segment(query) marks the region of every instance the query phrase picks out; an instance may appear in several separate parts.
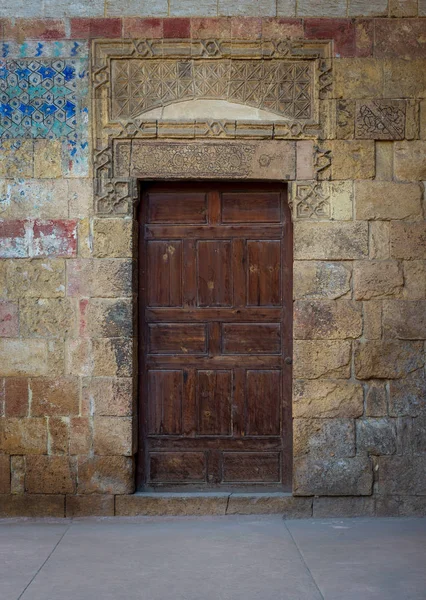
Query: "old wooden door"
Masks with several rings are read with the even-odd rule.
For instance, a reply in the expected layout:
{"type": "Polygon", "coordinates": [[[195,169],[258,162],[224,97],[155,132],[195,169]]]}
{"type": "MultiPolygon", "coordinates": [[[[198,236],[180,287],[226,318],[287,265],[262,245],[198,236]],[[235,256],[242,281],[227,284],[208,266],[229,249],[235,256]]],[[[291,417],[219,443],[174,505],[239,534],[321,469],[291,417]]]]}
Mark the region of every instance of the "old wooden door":
{"type": "Polygon", "coordinates": [[[140,414],[139,487],[146,489],[208,489],[289,488],[291,474],[291,368],[292,256],[291,223],[285,188],[282,184],[193,182],[148,185],[142,192],[140,216],[140,414]]]}

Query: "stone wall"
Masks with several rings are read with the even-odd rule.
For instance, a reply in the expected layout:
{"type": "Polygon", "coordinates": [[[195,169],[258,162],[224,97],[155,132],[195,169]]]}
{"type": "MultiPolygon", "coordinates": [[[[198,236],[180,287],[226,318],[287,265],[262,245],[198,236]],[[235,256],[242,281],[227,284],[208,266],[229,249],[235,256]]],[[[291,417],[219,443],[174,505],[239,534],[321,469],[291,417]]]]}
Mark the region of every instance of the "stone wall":
{"type": "MultiPolygon", "coordinates": [[[[320,109],[326,116],[321,134],[302,141],[291,131],[283,144],[293,144],[296,155],[295,175],[288,177],[294,218],[294,496],[274,509],[309,515],[350,514],[418,514],[426,509],[426,390],[424,342],[426,338],[426,230],[423,182],[426,178],[426,21],[414,16],[426,14],[426,3],[406,1],[297,1],[262,2],[254,17],[205,18],[196,16],[193,3],[173,0],[148,4],[148,20],[132,0],[119,5],[121,18],[115,16],[113,3],[95,0],[89,3],[45,2],[46,22],[30,2],[0,8],[0,16],[25,17],[0,21],[3,40],[0,44],[0,373],[0,511],[1,515],[123,514],[139,511],[134,497],[135,407],[134,279],[136,247],[132,214],[99,215],[94,205],[91,136],[94,114],[90,107],[89,41],[97,37],[109,38],[274,40],[332,40],[333,59],[320,109]],[[190,19],[156,18],[169,15],[195,15],[190,19]]],[[[219,15],[251,15],[256,2],[219,2],[219,15]]],[[[196,4],[205,16],[216,15],[217,1],[196,4]]],[[[234,511],[271,510],[263,506],[244,503],[234,511]]],[[[251,140],[275,136],[259,128],[251,140]]]]}

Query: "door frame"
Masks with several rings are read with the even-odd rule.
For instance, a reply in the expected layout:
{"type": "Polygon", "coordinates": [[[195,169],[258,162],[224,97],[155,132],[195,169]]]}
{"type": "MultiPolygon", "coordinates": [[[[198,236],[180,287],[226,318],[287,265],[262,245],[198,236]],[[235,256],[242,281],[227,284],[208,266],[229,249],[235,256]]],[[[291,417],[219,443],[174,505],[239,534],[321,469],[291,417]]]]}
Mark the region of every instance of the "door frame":
{"type": "MultiPolygon", "coordinates": [[[[293,461],[292,383],[293,337],[293,223],[291,207],[289,203],[289,181],[269,180],[225,179],[221,178],[213,179],[202,179],[189,177],[184,179],[166,178],[161,178],[138,180],[138,194],[136,206],[136,219],[138,230],[137,257],[137,285],[136,312],[137,366],[138,367],[136,397],[137,425],[136,480],[136,491],[142,492],[145,481],[145,456],[146,422],[143,410],[145,404],[141,401],[141,394],[144,386],[145,366],[143,349],[146,342],[144,328],[140,326],[144,319],[142,312],[144,308],[145,291],[142,284],[146,273],[146,263],[140,261],[143,254],[144,236],[140,233],[145,220],[147,204],[143,201],[145,190],[155,183],[166,184],[194,184],[219,185],[223,184],[266,185],[274,185],[279,186],[284,197],[283,203],[285,220],[283,224],[284,232],[281,255],[282,259],[282,294],[284,311],[281,322],[283,343],[282,347],[283,363],[285,358],[290,358],[291,362],[283,364],[282,377],[282,390],[287,389],[288,393],[283,395],[281,412],[282,424],[282,437],[281,492],[292,492],[293,461]]],[[[215,489],[207,489],[206,492],[214,493],[215,489]]],[[[243,486],[240,491],[244,491],[243,486]]]]}

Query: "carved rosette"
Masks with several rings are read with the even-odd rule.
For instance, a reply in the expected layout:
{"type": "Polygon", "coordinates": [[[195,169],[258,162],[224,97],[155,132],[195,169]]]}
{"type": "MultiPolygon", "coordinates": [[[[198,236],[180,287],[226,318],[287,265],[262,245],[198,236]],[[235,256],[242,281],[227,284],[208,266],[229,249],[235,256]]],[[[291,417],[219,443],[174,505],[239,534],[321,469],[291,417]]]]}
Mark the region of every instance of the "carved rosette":
{"type": "MultiPolygon", "coordinates": [[[[321,101],[329,97],[331,85],[330,42],[258,40],[254,41],[200,40],[142,40],[96,40],[93,45],[92,60],[93,103],[95,123],[93,146],[94,150],[96,210],[99,215],[130,214],[137,193],[136,176],[121,167],[128,158],[132,140],[186,140],[185,155],[177,153],[173,158],[174,172],[170,172],[170,164],[161,171],[161,149],[157,148],[154,156],[145,150],[146,165],[156,162],[156,177],[179,176],[179,160],[183,163],[181,173],[189,173],[189,177],[206,176],[247,176],[241,172],[249,170],[250,158],[240,160],[238,169],[228,172],[239,156],[253,151],[251,144],[244,150],[244,140],[277,140],[322,139],[323,131],[321,101]],[[220,100],[270,113],[268,120],[249,120],[173,119],[153,118],[153,111],[178,102],[193,100],[220,100]],[[240,141],[239,149],[235,146],[220,158],[218,154],[210,156],[197,141],[203,139],[240,141]],[[192,170],[184,168],[191,155],[192,170]],[[190,151],[190,143],[199,147],[190,151]]],[[[264,168],[265,179],[269,175],[264,168]]]]}

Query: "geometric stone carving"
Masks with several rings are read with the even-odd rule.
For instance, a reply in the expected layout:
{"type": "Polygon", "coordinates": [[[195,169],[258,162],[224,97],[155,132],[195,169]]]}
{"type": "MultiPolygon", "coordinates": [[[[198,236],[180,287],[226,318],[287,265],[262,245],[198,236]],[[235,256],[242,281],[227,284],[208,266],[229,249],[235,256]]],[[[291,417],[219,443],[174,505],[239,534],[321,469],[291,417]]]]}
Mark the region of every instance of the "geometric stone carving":
{"type": "Polygon", "coordinates": [[[323,183],[313,182],[311,183],[308,182],[304,183],[295,183],[293,186],[293,199],[292,197],[293,212],[296,218],[301,219],[326,219],[330,218],[331,210],[329,184],[325,182],[323,183]]]}
{"type": "Polygon", "coordinates": [[[405,100],[375,100],[373,101],[363,101],[357,102],[356,111],[355,134],[356,138],[361,139],[396,140],[404,138],[405,130],[405,121],[406,105],[405,100]]]}

